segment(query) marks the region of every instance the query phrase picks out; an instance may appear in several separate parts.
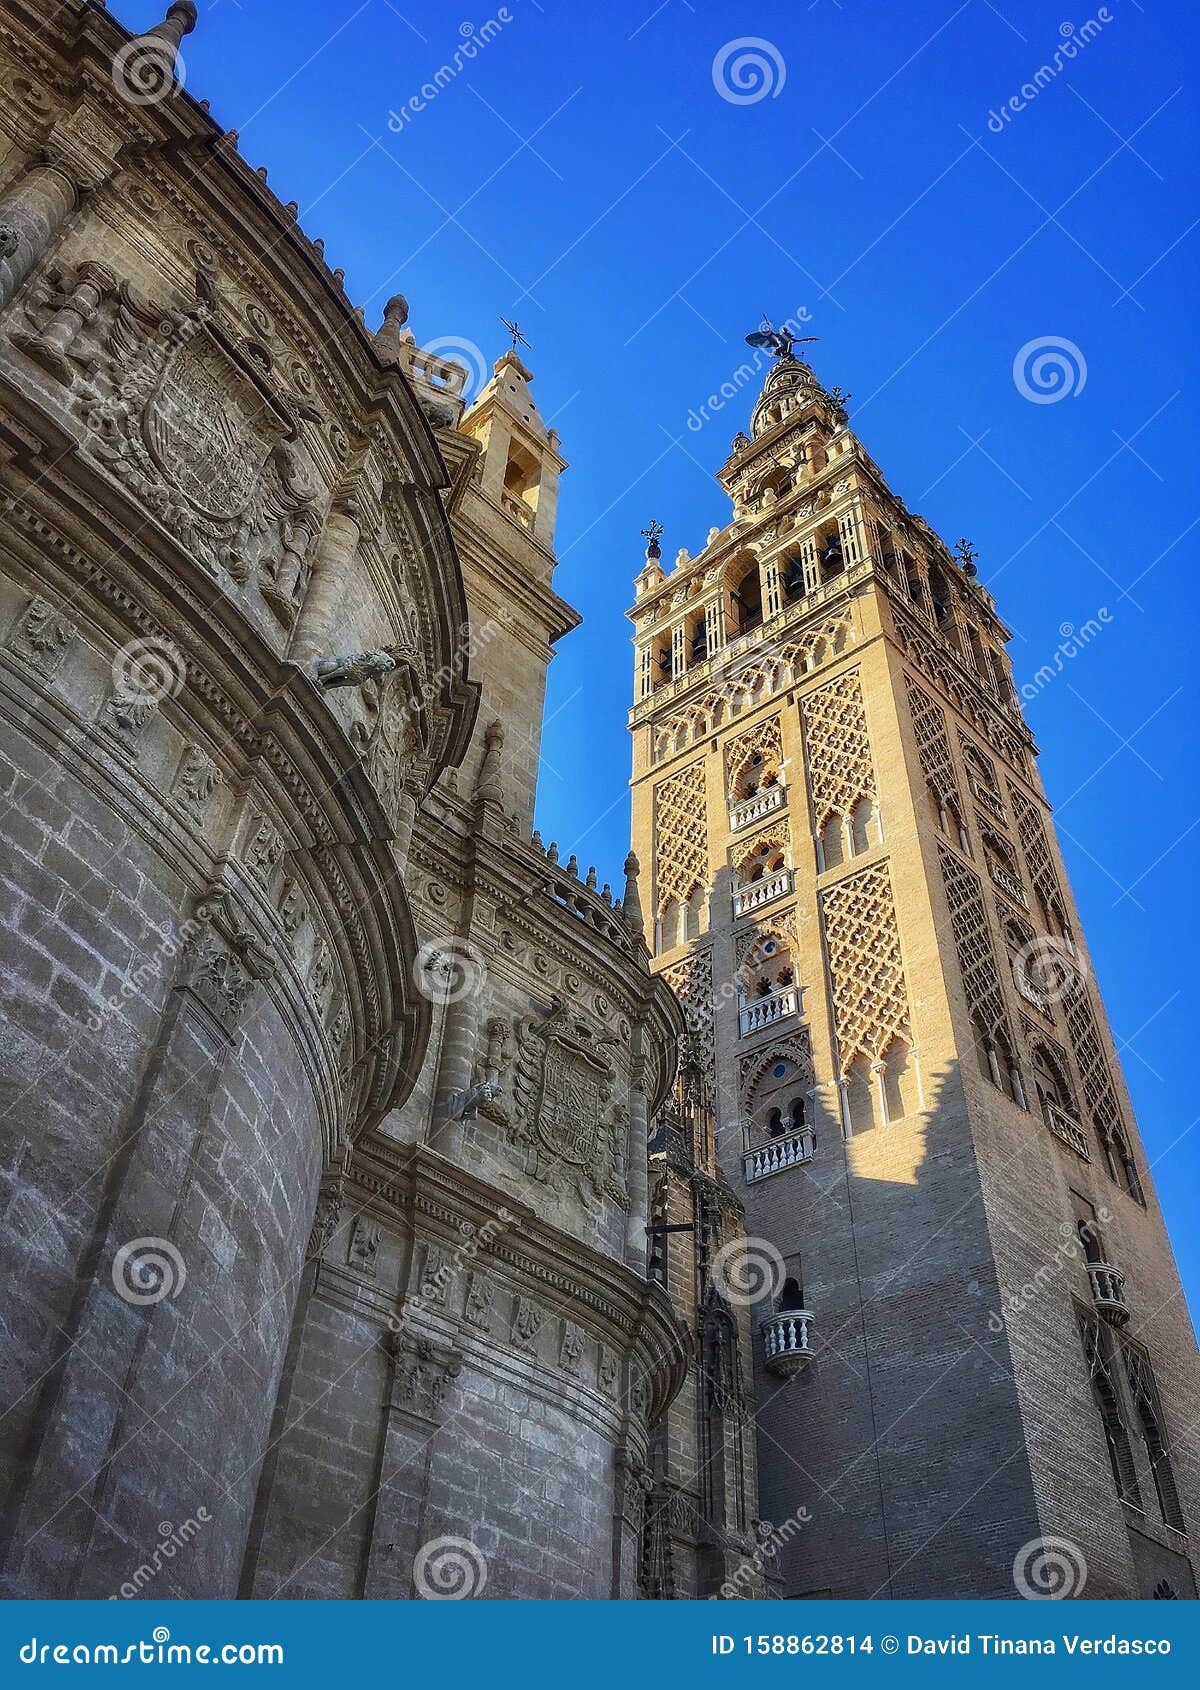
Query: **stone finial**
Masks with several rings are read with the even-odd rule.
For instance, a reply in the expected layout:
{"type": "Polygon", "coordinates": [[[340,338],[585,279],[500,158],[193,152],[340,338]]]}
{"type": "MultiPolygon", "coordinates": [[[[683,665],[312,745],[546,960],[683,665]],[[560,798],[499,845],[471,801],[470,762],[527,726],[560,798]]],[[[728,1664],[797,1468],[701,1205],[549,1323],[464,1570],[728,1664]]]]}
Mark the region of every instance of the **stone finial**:
{"type": "Polygon", "coordinates": [[[624,863],[626,882],[622,907],[625,918],[632,931],[639,936],[644,935],[644,922],[638,883],[640,868],[639,860],[634,852],[630,851],[624,863]]]}
{"type": "Polygon", "coordinates": [[[198,12],[193,0],[173,0],[162,23],[131,39],[114,59],[114,80],[118,93],[136,104],[145,105],[157,103],[171,92],[177,82],[182,84],[184,72],[179,50],[182,39],[196,27],[198,12]]]}
{"type": "Polygon", "coordinates": [[[501,754],[505,739],[503,724],[498,720],[491,723],[485,733],[485,751],[476,783],[476,798],[482,802],[502,803],[504,795],[501,754]]]}
{"type": "Polygon", "coordinates": [[[578,863],[576,854],[572,853],[569,857],[565,872],[573,878],[578,878],[578,863]]]}
{"type": "Polygon", "coordinates": [[[401,332],[408,321],[409,309],[407,300],[400,294],[389,299],[384,309],[383,321],[374,338],[375,353],[383,365],[394,365],[400,362],[401,332]]]}
{"type": "Polygon", "coordinates": [[[595,890],[598,884],[596,867],[590,866],[587,871],[585,880],[585,884],[588,889],[595,890]]]}

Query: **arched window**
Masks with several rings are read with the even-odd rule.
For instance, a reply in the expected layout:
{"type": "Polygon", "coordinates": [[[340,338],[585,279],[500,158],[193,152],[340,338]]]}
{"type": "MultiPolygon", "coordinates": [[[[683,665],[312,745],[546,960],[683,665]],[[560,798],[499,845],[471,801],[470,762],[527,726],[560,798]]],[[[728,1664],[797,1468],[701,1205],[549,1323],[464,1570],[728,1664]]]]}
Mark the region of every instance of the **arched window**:
{"type": "Polygon", "coordinates": [[[1067,1079],[1060,1060],[1044,1046],[1039,1044],[1033,1048],[1033,1064],[1036,1093],[1043,1116],[1049,1121],[1054,1110],[1058,1110],[1074,1118],[1076,1111],[1067,1079]]]}
{"type": "Polygon", "coordinates": [[[808,1159],[815,1149],[815,1136],[806,1112],[804,1087],[811,1082],[811,1075],[793,1057],[781,1053],[771,1059],[751,1095],[746,1123],[746,1149],[751,1150],[768,1143],[790,1136],[799,1138],[799,1159],[808,1159]]]}
{"type": "Polygon", "coordinates": [[[847,818],[839,812],[834,812],[827,817],[822,827],[819,840],[820,852],[819,871],[825,871],[842,866],[848,859],[847,818]]]}
{"type": "Polygon", "coordinates": [[[861,1054],[856,1056],[845,1076],[845,1094],[851,1132],[856,1134],[872,1129],[877,1123],[876,1107],[877,1089],[874,1083],[868,1059],[861,1054]]]}
{"type": "Polygon", "coordinates": [[[752,559],[738,577],[732,591],[732,597],[739,624],[738,633],[745,634],[760,626],[763,620],[761,578],[757,559],[752,559]]]}
{"type": "Polygon", "coordinates": [[[881,843],[878,808],[875,799],[870,796],[864,796],[855,807],[850,818],[850,827],[852,848],[855,855],[862,853],[881,843]]]}
{"type": "Polygon", "coordinates": [[[784,1280],[779,1297],[778,1312],[802,1311],[804,1307],[802,1285],[799,1276],[790,1275],[784,1280]]]}
{"type": "Polygon", "coordinates": [[[1137,1168],[1123,1134],[1119,1129],[1112,1128],[1105,1140],[1106,1157],[1111,1176],[1117,1184],[1139,1203],[1144,1201],[1137,1168]]]}
{"type": "Polygon", "coordinates": [[[739,887],[745,887],[783,871],[787,866],[785,851],[781,843],[774,839],[766,839],[751,847],[736,865],[739,887]]]}
{"type": "Polygon", "coordinates": [[[830,522],[823,526],[817,536],[817,552],[821,580],[826,581],[834,579],[845,571],[845,563],[841,541],[836,522],[830,522]]]}

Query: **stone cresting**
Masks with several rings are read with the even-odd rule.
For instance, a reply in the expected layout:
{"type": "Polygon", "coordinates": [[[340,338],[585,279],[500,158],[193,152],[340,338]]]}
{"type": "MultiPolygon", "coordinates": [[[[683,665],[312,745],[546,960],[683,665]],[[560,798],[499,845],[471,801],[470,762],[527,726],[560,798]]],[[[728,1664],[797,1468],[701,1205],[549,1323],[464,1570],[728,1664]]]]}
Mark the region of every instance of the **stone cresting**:
{"type": "Polygon", "coordinates": [[[652,1427],[683,1383],[687,1335],[646,1269],[647,1125],[669,1088],[683,1017],[648,969],[635,858],[619,898],[529,842],[545,662],[577,617],[552,590],[554,491],[563,460],[511,355],[468,410],[413,340],[399,299],[373,339],[313,242],[187,88],[180,48],[196,9],[177,0],[159,28],[132,39],[103,7],[0,0],[0,408],[0,707],[5,727],[0,767],[0,1156],[7,1339],[0,1365],[0,1589],[8,1596],[106,1597],[152,1569],[156,1597],[443,1595],[436,1545],[477,1545],[476,1596],[637,1595],[642,1561],[629,1476],[644,1471],[652,1427]],[[158,1555],[166,1521],[204,1521],[179,1555],[158,1555]],[[533,457],[541,471],[517,509],[510,464],[533,457]]]}

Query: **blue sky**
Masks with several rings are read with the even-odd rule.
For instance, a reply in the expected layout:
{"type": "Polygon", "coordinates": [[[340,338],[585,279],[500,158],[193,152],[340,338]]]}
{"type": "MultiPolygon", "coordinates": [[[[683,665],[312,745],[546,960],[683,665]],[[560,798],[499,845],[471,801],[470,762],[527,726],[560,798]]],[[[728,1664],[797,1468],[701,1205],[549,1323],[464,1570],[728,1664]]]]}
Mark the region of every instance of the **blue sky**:
{"type": "MultiPolygon", "coordinates": [[[[623,0],[592,6],[537,0],[452,8],[409,0],[214,0],[185,46],[189,86],[242,136],[242,151],[300,211],[374,324],[389,293],[407,294],[418,339],[473,343],[493,359],[505,346],[500,314],[520,319],[542,413],[559,427],[570,464],[560,503],[558,588],[587,618],[552,665],[540,819],[544,831],[615,879],[628,839],[629,599],[648,517],[665,523],[664,556],[697,547],[729,509],[713,478],[753,396],[694,429],[687,419],[738,365],[758,314],[810,313],[818,375],[852,393],[851,420],[895,489],[951,541],[968,534],[1009,625],[1018,685],[1055,658],[1065,627],[1104,627],[1028,707],[1077,896],[1186,1282],[1200,1286],[1200,1247],[1190,1226],[1200,1155],[1192,1009],[1200,819],[1196,794],[1194,640],[1196,353],[1196,106],[1191,73],[1195,9],[1148,0],[1049,9],[1030,0],[802,0],[797,4],[623,0]],[[1020,349],[1069,341],[1070,393],[1047,404],[1023,396],[1013,370],[1020,349]],[[744,38],[760,40],[770,86],[760,99],[732,101],[714,85],[714,59],[744,38]],[[462,41],[462,24],[492,37],[420,112],[408,103],[462,41]],[[1005,104],[1088,23],[1089,42],[1018,111],[1005,104]]],[[[161,17],[162,0],[126,0],[119,13],[134,28],[161,17]]]]}

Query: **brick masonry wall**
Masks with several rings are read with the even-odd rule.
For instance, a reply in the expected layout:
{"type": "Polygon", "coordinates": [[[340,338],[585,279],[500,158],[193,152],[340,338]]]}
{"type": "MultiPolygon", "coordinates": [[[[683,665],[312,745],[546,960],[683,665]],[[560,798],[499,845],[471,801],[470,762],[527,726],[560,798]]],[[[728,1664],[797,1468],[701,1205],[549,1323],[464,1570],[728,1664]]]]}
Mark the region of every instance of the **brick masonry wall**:
{"type": "Polygon", "coordinates": [[[12,1406],[0,1429],[6,1480],[7,1589],[29,1594],[105,1596],[120,1588],[159,1541],[159,1523],[181,1524],[206,1506],[212,1520],[161,1574],[156,1593],[232,1594],[319,1173],[317,1110],[289,1032],[264,986],[256,986],[243,1027],[226,1040],[172,986],[183,964],[177,936],[190,900],[180,878],[102,796],[14,724],[5,741],[3,893],[7,915],[0,937],[4,1102],[0,1117],[7,1294],[4,1400],[12,1406]],[[113,1259],[120,1245],[144,1237],[170,1241],[187,1273],[177,1295],[145,1307],[122,1300],[113,1285],[113,1259]],[[121,988],[143,964],[136,992],[121,988]]]}

